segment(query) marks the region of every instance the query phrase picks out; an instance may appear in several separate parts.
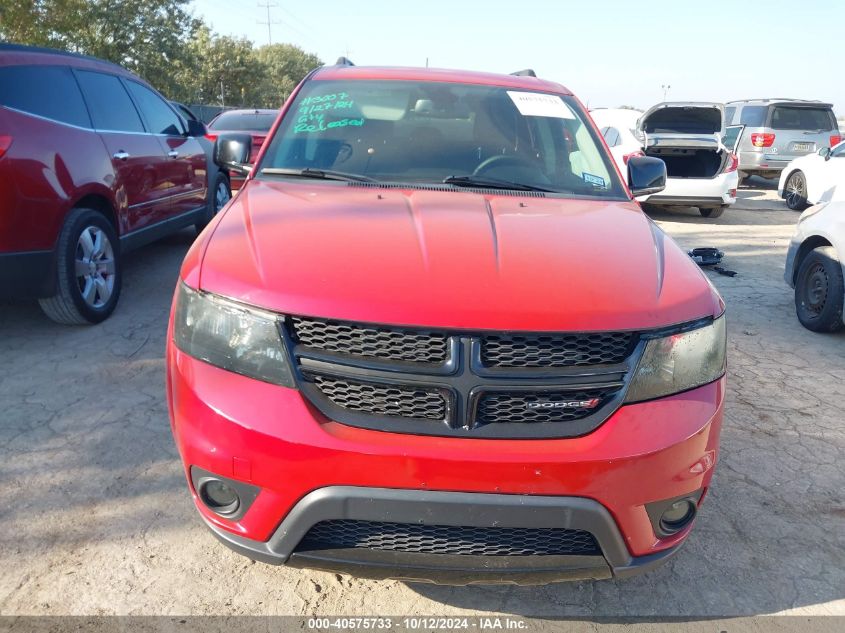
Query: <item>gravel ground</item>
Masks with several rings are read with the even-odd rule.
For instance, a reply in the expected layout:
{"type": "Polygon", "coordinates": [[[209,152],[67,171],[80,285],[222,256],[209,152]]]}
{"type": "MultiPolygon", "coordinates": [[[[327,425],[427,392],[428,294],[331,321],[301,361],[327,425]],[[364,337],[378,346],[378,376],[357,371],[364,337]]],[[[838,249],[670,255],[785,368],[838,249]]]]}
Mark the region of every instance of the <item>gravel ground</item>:
{"type": "Polygon", "coordinates": [[[818,335],[802,329],[794,314],[791,291],[781,279],[787,243],[798,216],[777,200],[770,183],[755,179],[751,188],[741,189],[741,202],[716,221],[703,220],[696,211],[656,214],[655,219],[685,247],[716,245],[727,253],[723,265],[740,273],[734,278],[708,273],[728,302],[730,377],[722,456],[707,503],[685,548],[670,564],[648,575],[625,581],[581,582],[534,588],[502,586],[459,588],[374,581],[262,565],[233,554],[207,533],[192,507],[169,430],[163,385],[165,323],[179,264],[193,236],[188,231],[128,256],[122,303],[113,318],[99,327],[69,328],[51,324],[31,303],[0,304],[0,522],[0,614],[17,614],[410,614],[501,613],[554,616],[749,615],[788,612],[798,614],[845,614],[845,476],[840,465],[845,451],[845,335],[818,335]]]}

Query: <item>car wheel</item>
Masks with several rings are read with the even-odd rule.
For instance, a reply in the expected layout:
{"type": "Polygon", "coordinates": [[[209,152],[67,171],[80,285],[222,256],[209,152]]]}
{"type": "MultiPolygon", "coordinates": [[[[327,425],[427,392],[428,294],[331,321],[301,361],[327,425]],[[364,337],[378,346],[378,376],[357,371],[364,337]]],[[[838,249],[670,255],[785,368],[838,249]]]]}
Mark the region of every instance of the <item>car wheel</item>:
{"type": "Polygon", "coordinates": [[[785,187],[785,200],[788,207],[795,211],[802,211],[808,208],[806,176],[800,171],[796,171],[788,177],[785,187]]]}
{"type": "Polygon", "coordinates": [[[703,217],[711,219],[715,219],[721,217],[725,211],[725,207],[712,207],[710,208],[699,208],[699,212],[703,217]]]}
{"type": "Polygon", "coordinates": [[[845,285],[841,263],[837,259],[835,250],[831,247],[819,247],[810,252],[802,261],[798,271],[795,287],[795,300],[797,316],[802,325],[808,329],[817,332],[835,332],[843,328],[843,302],[845,298],[845,285]]]}
{"type": "Polygon", "coordinates": [[[72,210],[66,219],[59,237],[56,256],[56,293],[51,297],[38,300],[41,308],[50,319],[60,324],[80,324],[99,323],[108,317],[115,309],[122,285],[122,278],[117,234],[109,220],[100,213],[91,209],[80,208],[72,210]]]}
{"type": "Polygon", "coordinates": [[[195,224],[196,232],[200,233],[211,220],[228,202],[232,196],[230,184],[228,179],[225,174],[218,172],[213,189],[212,189],[207,212],[203,219],[195,224]]]}

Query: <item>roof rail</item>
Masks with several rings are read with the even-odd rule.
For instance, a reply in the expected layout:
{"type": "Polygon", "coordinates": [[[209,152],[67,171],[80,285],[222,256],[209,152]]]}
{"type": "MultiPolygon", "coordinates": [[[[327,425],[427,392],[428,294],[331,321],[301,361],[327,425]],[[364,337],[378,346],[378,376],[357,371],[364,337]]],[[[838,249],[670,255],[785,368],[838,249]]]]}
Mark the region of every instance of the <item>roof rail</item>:
{"type": "Polygon", "coordinates": [[[33,53],[57,55],[96,62],[115,67],[125,72],[129,71],[116,63],[100,58],[80,53],[45,47],[12,43],[0,42],[0,51],[33,53]]]}
{"type": "Polygon", "coordinates": [[[516,76],[520,76],[537,77],[537,76],[534,70],[529,68],[530,69],[525,69],[510,73],[511,75],[516,76]]]}
{"type": "Polygon", "coordinates": [[[822,103],[818,100],[813,100],[803,99],[788,97],[770,97],[768,98],[754,98],[733,100],[725,103],[738,103],[754,101],[760,101],[764,102],[771,101],[792,101],[796,102],[817,103],[822,103]]]}
{"type": "Polygon", "coordinates": [[[341,56],[336,60],[335,65],[340,66],[355,66],[355,64],[345,56],[341,56]]]}

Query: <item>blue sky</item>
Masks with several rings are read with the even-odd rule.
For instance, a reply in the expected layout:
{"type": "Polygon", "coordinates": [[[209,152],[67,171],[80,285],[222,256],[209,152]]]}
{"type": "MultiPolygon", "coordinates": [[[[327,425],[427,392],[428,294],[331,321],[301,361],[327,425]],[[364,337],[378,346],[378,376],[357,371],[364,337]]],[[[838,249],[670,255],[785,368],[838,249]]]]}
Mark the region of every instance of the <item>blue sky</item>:
{"type": "MultiPolygon", "coordinates": [[[[769,96],[819,99],[834,103],[837,114],[845,117],[845,45],[841,42],[845,24],[845,2],[817,0],[769,0],[765,2],[718,0],[589,0],[577,2],[566,0],[428,0],[421,2],[374,0],[311,0],[305,1],[271,0],[272,41],[293,43],[329,62],[346,53],[358,65],[425,65],[427,57],[431,66],[502,72],[532,67],[540,76],[565,84],[591,107],[629,105],[647,107],[663,99],[662,84],[672,85],[668,95],[671,100],[725,100],[769,96]]],[[[268,42],[266,9],[258,8],[268,0],[194,0],[193,7],[218,33],[247,37],[260,45],[268,42]]]]}

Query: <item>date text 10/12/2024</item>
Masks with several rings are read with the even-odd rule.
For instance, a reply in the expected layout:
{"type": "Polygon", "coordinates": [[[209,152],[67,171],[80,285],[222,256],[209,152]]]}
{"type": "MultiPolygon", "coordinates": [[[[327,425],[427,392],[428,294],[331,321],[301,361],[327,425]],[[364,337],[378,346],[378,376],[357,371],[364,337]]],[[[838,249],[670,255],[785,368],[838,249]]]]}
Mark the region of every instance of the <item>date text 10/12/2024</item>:
{"type": "Polygon", "coordinates": [[[306,629],[319,631],[340,630],[422,630],[428,631],[437,630],[449,631],[454,630],[524,630],[528,628],[527,620],[515,617],[436,617],[416,616],[399,618],[383,617],[340,617],[332,618],[326,617],[308,618],[306,625],[306,629]]]}

